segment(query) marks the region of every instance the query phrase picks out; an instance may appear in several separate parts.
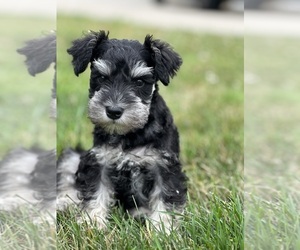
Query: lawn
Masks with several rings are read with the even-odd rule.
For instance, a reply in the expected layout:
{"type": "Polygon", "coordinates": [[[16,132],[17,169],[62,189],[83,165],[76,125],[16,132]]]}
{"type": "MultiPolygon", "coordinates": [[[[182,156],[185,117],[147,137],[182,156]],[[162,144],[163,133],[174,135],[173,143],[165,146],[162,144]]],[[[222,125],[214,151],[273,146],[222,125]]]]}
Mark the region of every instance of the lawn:
{"type": "Polygon", "coordinates": [[[192,33],[175,30],[166,30],[144,27],[126,23],[96,21],[78,17],[58,16],[57,26],[58,42],[58,99],[57,144],[58,154],[64,147],[74,147],[79,144],[88,150],[92,145],[92,126],[87,117],[88,85],[89,74],[88,70],[79,77],[74,76],[70,57],[65,51],[71,45],[71,41],[81,36],[85,30],[110,30],[110,37],[143,40],[146,34],[153,34],[155,38],[169,42],[182,57],[184,62],[178,74],[167,88],[161,85],[160,91],[171,110],[180,133],[181,145],[181,157],[185,172],[189,178],[189,198],[181,227],[170,235],[149,231],[134,221],[125,218],[118,209],[113,212],[107,230],[103,231],[84,225],[78,225],[75,220],[75,212],[58,213],[57,242],[58,249],[221,249],[243,249],[243,203],[242,199],[243,173],[243,39],[239,37],[227,37],[192,33]]]}
{"type": "Polygon", "coordinates": [[[299,39],[282,37],[246,37],[245,42],[245,123],[244,133],[245,137],[245,153],[244,188],[245,245],[245,249],[300,249],[300,219],[299,212],[300,204],[299,181],[299,166],[300,134],[299,123],[300,117],[299,112],[300,106],[299,102],[300,94],[298,60],[300,54],[298,49],[299,39]]]}

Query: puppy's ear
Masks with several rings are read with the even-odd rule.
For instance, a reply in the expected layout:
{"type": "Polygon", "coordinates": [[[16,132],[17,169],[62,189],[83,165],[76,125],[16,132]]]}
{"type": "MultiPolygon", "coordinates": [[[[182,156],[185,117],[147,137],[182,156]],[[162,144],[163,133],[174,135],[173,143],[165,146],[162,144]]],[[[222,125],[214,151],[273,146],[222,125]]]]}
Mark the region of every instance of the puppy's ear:
{"type": "Polygon", "coordinates": [[[17,50],[18,53],[26,56],[26,58],[25,62],[27,66],[28,72],[33,76],[38,73],[45,71],[49,66],[51,63],[56,62],[56,34],[54,33],[55,34],[50,34],[41,38],[27,41],[25,46],[24,47],[17,50]]]}
{"type": "Polygon", "coordinates": [[[97,46],[103,41],[108,39],[108,32],[107,34],[103,31],[97,32],[91,31],[82,38],[75,40],[72,42],[73,46],[67,50],[68,53],[73,56],[72,65],[73,63],[74,71],[74,72],[77,77],[80,73],[84,72],[88,65],[93,59],[94,50],[96,46],[97,46]]]}
{"type": "Polygon", "coordinates": [[[180,67],[182,63],[182,60],[180,56],[174,51],[168,43],[163,42],[159,40],[153,40],[152,36],[148,35],[145,38],[144,45],[147,50],[150,51],[151,55],[151,60],[153,61],[154,67],[154,72],[156,73],[158,80],[160,80],[163,84],[167,86],[168,85],[170,81],[170,77],[173,78],[180,67]]]}

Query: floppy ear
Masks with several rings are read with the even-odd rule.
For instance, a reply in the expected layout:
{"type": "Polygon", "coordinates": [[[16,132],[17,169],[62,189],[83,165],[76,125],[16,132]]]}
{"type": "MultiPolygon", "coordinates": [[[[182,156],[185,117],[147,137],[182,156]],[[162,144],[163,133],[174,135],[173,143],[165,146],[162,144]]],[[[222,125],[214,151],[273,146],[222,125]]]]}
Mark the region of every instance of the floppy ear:
{"type": "Polygon", "coordinates": [[[163,42],[159,40],[153,40],[152,36],[148,35],[145,38],[144,44],[145,48],[149,51],[150,50],[151,55],[154,65],[154,71],[157,76],[158,80],[160,80],[163,84],[167,86],[168,85],[170,81],[170,77],[173,78],[180,67],[182,63],[182,59],[181,58],[171,47],[168,43],[163,42]]]}
{"type": "Polygon", "coordinates": [[[26,58],[25,62],[27,66],[28,71],[30,75],[35,76],[35,74],[45,71],[49,66],[51,63],[56,62],[56,35],[57,34],[53,33],[38,39],[35,39],[27,41],[25,46],[24,47],[17,50],[18,53],[26,56],[26,58]]]}
{"type": "Polygon", "coordinates": [[[73,46],[67,50],[68,53],[73,56],[72,65],[73,63],[74,71],[74,72],[77,77],[80,73],[84,72],[88,65],[92,60],[93,58],[93,54],[95,47],[101,43],[103,41],[108,39],[108,32],[107,34],[103,31],[98,32],[90,31],[89,33],[85,35],[85,37],[75,40],[72,42],[73,46]]]}

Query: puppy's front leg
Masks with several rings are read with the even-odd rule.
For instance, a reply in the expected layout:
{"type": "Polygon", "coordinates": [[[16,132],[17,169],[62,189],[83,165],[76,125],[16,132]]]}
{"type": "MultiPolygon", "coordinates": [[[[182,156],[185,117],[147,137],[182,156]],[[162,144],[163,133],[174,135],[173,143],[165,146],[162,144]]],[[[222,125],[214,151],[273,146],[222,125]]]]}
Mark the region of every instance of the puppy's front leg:
{"type": "Polygon", "coordinates": [[[164,230],[166,233],[170,233],[172,229],[176,228],[178,225],[179,215],[182,214],[184,206],[186,202],[187,188],[186,183],[187,179],[184,173],[182,172],[180,163],[177,157],[173,155],[164,154],[162,158],[163,159],[158,166],[157,171],[157,179],[155,187],[153,192],[151,195],[150,203],[152,212],[149,217],[156,229],[160,230],[164,230]]]}
{"type": "Polygon", "coordinates": [[[152,212],[149,216],[149,218],[154,228],[160,231],[164,231],[169,234],[174,227],[173,228],[174,220],[171,215],[169,209],[167,208],[167,204],[165,204],[161,198],[157,197],[153,202],[152,200],[152,212]]]}
{"type": "Polygon", "coordinates": [[[91,200],[85,202],[84,205],[84,209],[86,213],[87,218],[85,218],[88,222],[90,219],[92,223],[96,222],[98,228],[102,229],[106,227],[107,219],[109,212],[110,208],[111,208],[115,201],[113,197],[113,190],[106,185],[101,181],[101,182],[98,189],[91,200]]]}
{"type": "Polygon", "coordinates": [[[109,181],[107,177],[106,168],[99,152],[92,149],[84,154],[81,158],[78,170],[76,174],[76,187],[79,192],[79,197],[82,201],[81,204],[86,217],[81,219],[81,221],[85,220],[89,222],[90,221],[95,221],[98,225],[99,228],[104,228],[107,218],[108,213],[110,208],[114,202],[114,193],[109,181]]]}

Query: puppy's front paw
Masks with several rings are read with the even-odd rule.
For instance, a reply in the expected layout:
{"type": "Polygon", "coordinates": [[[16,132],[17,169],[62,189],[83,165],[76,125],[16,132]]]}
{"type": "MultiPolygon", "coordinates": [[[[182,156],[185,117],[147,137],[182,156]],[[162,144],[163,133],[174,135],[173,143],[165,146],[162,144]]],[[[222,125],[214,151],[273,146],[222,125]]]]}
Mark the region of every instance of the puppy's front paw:
{"type": "Polygon", "coordinates": [[[168,236],[176,227],[176,223],[173,219],[171,215],[166,212],[155,212],[149,217],[150,223],[155,230],[158,231],[166,233],[168,236]]]}
{"type": "Polygon", "coordinates": [[[87,213],[82,213],[80,217],[77,218],[77,222],[78,224],[82,224],[87,225],[91,227],[94,227],[100,230],[104,230],[107,226],[106,227],[107,221],[107,219],[105,217],[99,216],[94,215],[93,217],[87,213]]]}

